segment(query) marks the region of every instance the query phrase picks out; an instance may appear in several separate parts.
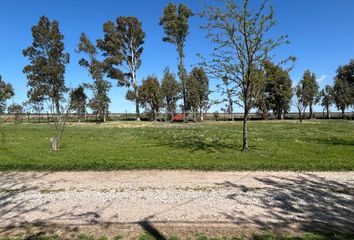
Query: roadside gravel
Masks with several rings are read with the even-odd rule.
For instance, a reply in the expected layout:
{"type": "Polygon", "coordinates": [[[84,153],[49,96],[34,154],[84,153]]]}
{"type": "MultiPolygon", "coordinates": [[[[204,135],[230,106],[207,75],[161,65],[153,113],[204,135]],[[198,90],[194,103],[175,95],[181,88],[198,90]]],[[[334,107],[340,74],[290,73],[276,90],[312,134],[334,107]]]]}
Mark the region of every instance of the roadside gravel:
{"type": "Polygon", "coordinates": [[[186,230],[185,226],[194,229],[198,226],[219,228],[224,227],[242,229],[301,231],[331,229],[354,232],[354,172],[217,172],[144,170],[140,171],[88,172],[0,172],[0,228],[3,232],[29,225],[38,226],[81,226],[126,225],[137,226],[146,230],[147,226],[156,226],[163,225],[186,230]]]}

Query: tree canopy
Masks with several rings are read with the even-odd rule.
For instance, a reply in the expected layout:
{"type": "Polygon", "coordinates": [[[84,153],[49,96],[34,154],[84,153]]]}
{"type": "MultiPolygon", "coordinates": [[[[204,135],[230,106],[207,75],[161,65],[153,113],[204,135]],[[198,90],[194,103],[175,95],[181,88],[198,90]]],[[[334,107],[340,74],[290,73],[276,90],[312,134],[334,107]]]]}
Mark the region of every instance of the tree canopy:
{"type": "Polygon", "coordinates": [[[164,103],[168,117],[170,120],[172,117],[174,113],[175,115],[177,108],[177,102],[181,97],[181,92],[182,88],[181,85],[176,79],[175,75],[167,68],[164,71],[161,87],[162,93],[163,93],[164,103]]]}
{"type": "Polygon", "coordinates": [[[14,96],[14,91],[12,85],[9,83],[7,83],[3,80],[1,74],[0,76],[0,113],[4,113],[4,112],[6,108],[6,100],[7,100],[14,96]]]}
{"type": "Polygon", "coordinates": [[[184,65],[184,56],[185,58],[184,50],[186,39],[189,34],[189,24],[188,22],[190,17],[193,16],[193,12],[185,5],[182,3],[177,6],[173,3],[169,3],[165,8],[162,16],[159,23],[163,28],[165,34],[163,38],[163,41],[170,43],[176,46],[177,51],[179,60],[178,67],[178,73],[182,86],[183,107],[183,111],[186,112],[187,108],[186,84],[187,72],[184,65]]]}
{"type": "Polygon", "coordinates": [[[104,38],[97,40],[97,47],[103,51],[104,61],[106,65],[107,76],[118,81],[118,86],[124,86],[128,87],[132,86],[134,91],[136,102],[135,101],[136,108],[137,120],[140,120],[139,101],[138,102],[139,94],[139,85],[137,75],[137,71],[141,65],[142,62],[141,57],[143,49],[145,34],[142,28],[142,23],[135,17],[121,16],[117,18],[115,23],[111,21],[106,22],[103,26],[104,38]]]}
{"type": "Polygon", "coordinates": [[[29,59],[30,63],[24,67],[23,71],[26,75],[28,80],[27,84],[29,88],[28,95],[30,101],[37,102],[45,100],[50,100],[51,102],[52,111],[59,114],[61,110],[60,102],[63,100],[63,95],[69,90],[65,85],[64,73],[65,75],[65,65],[69,63],[70,55],[64,52],[64,44],[63,40],[64,38],[59,29],[59,24],[57,20],[51,21],[46,17],[42,16],[39,21],[38,24],[32,27],[32,34],[33,42],[31,46],[23,50],[23,55],[29,59]]]}
{"type": "Polygon", "coordinates": [[[83,32],[80,37],[80,41],[77,48],[78,53],[85,53],[88,57],[88,59],[82,57],[79,61],[79,64],[87,69],[90,75],[94,81],[91,83],[87,83],[83,85],[92,91],[94,96],[89,100],[88,105],[93,111],[93,113],[97,115],[98,120],[102,121],[106,121],[107,116],[109,107],[110,99],[108,96],[108,92],[111,87],[111,83],[105,80],[104,81],[105,71],[105,63],[98,60],[98,54],[96,46],[92,44],[86,35],[83,32]]]}
{"type": "Polygon", "coordinates": [[[140,101],[142,105],[146,110],[151,112],[153,115],[155,121],[156,119],[163,102],[163,93],[161,88],[160,83],[156,76],[152,75],[151,75],[142,81],[142,84],[140,88],[140,101]]]}

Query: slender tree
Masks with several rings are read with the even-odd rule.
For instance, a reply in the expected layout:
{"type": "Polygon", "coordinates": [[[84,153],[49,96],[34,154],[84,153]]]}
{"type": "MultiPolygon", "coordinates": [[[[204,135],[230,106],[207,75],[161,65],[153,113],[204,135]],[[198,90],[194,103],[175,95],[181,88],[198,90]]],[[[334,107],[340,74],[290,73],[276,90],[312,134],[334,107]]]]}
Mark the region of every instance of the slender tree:
{"type": "Polygon", "coordinates": [[[187,73],[184,64],[184,56],[185,58],[184,50],[186,39],[189,33],[189,23],[188,25],[189,18],[194,15],[191,10],[187,6],[183,4],[179,4],[178,7],[173,3],[169,3],[165,8],[162,16],[159,23],[164,29],[165,36],[163,37],[163,41],[175,45],[178,53],[178,57],[179,61],[178,66],[178,75],[182,84],[183,110],[184,117],[184,121],[186,121],[186,114],[185,114],[187,106],[186,103],[186,83],[187,73]]]}
{"type": "Polygon", "coordinates": [[[59,23],[55,20],[51,22],[47,17],[43,16],[39,20],[38,24],[32,27],[32,34],[33,42],[31,46],[23,50],[23,55],[29,59],[30,63],[24,67],[23,71],[26,75],[28,80],[27,84],[29,88],[28,95],[30,101],[37,102],[47,100],[51,103],[50,108],[54,116],[54,122],[53,127],[54,131],[54,135],[51,139],[52,147],[54,151],[59,150],[61,141],[65,126],[66,121],[65,114],[63,117],[64,107],[61,105],[64,95],[69,89],[65,86],[65,81],[64,77],[65,73],[65,65],[69,63],[70,55],[64,52],[64,45],[63,41],[64,37],[59,30],[59,23]]]}
{"type": "Polygon", "coordinates": [[[118,81],[118,86],[124,86],[129,87],[132,85],[136,101],[135,103],[136,107],[136,120],[140,120],[139,97],[139,85],[137,76],[137,72],[142,63],[141,58],[144,42],[145,34],[142,28],[142,23],[135,17],[129,17],[121,16],[116,19],[116,23],[109,21],[104,24],[103,28],[104,34],[104,38],[97,41],[98,46],[103,52],[106,60],[104,60],[108,67],[106,71],[109,77],[118,81]]]}
{"type": "Polygon", "coordinates": [[[7,83],[3,80],[1,74],[0,76],[0,113],[4,113],[4,112],[6,108],[6,101],[12,97],[14,96],[14,91],[12,85],[9,83],[7,83]]]}
{"type": "Polygon", "coordinates": [[[216,85],[217,91],[224,97],[220,100],[216,100],[215,102],[216,104],[220,104],[224,103],[226,108],[225,110],[224,108],[224,112],[228,113],[230,116],[231,121],[234,122],[234,118],[233,113],[234,109],[234,105],[237,104],[237,95],[235,89],[235,88],[232,84],[234,83],[233,82],[229,80],[227,76],[221,77],[222,83],[216,85]]]}
{"type": "Polygon", "coordinates": [[[326,116],[328,120],[330,117],[330,110],[329,112],[330,107],[334,102],[334,92],[332,86],[328,85],[326,85],[324,89],[320,92],[321,101],[321,105],[323,106],[326,111],[326,116]]]}
{"type": "Polygon", "coordinates": [[[296,86],[293,91],[294,91],[294,95],[295,95],[297,99],[296,98],[295,104],[294,104],[298,112],[299,121],[302,122],[303,116],[305,111],[307,107],[307,103],[304,88],[303,90],[303,86],[300,81],[296,86]]]}
{"type": "MultiPolygon", "coordinates": [[[[195,82],[196,87],[196,91],[195,96],[192,96],[192,98],[196,98],[196,106],[195,106],[199,113],[200,121],[204,121],[204,112],[208,109],[209,105],[209,92],[210,94],[209,87],[209,80],[207,76],[207,75],[202,67],[194,67],[191,72],[190,74],[190,78],[193,78],[195,82]]],[[[187,87],[187,92],[189,91],[187,87]]],[[[191,95],[190,93],[189,96],[191,95]]]]}
{"type": "Polygon", "coordinates": [[[176,79],[174,74],[170,72],[170,71],[167,67],[164,71],[161,87],[164,99],[164,104],[166,108],[166,111],[168,119],[171,120],[173,116],[176,112],[177,105],[177,101],[181,98],[181,85],[176,79]]]}
{"type": "Polygon", "coordinates": [[[310,70],[306,70],[303,75],[303,77],[301,81],[304,97],[304,99],[309,107],[310,115],[310,119],[314,118],[313,109],[313,105],[319,102],[319,86],[316,80],[316,76],[315,74],[310,72],[310,70]]]}
{"type": "Polygon", "coordinates": [[[59,24],[56,20],[50,21],[47,17],[43,16],[39,20],[38,24],[32,27],[32,32],[33,42],[31,46],[23,50],[23,55],[28,58],[30,64],[25,66],[23,70],[27,77],[29,89],[28,94],[29,99],[33,99],[37,101],[41,99],[50,101],[52,109],[59,116],[61,112],[61,107],[60,103],[63,99],[63,94],[69,90],[65,85],[65,81],[64,77],[65,71],[65,65],[69,63],[69,54],[64,52],[64,45],[63,41],[64,37],[59,30],[59,24]]]}
{"type": "Polygon", "coordinates": [[[78,121],[81,121],[81,117],[85,116],[86,112],[87,98],[87,96],[84,91],[84,87],[81,85],[76,88],[72,89],[70,93],[70,105],[69,107],[70,109],[75,111],[76,112],[78,121]]]}
{"type": "Polygon", "coordinates": [[[191,74],[187,76],[185,84],[185,88],[186,100],[185,105],[184,107],[186,111],[191,111],[192,113],[194,123],[195,122],[197,121],[197,117],[196,113],[198,112],[198,106],[200,105],[199,100],[200,102],[199,95],[198,82],[196,78],[192,75],[191,74]]]}
{"type": "MultiPolygon", "coordinates": [[[[207,20],[207,24],[201,27],[207,31],[207,35],[215,45],[214,51],[211,56],[211,61],[202,63],[213,78],[220,79],[226,76],[231,81],[235,83],[235,89],[244,109],[243,122],[243,138],[242,151],[248,151],[247,125],[250,112],[255,103],[256,94],[259,88],[255,73],[261,68],[261,63],[270,58],[272,50],[284,43],[288,43],[287,36],[282,36],[277,39],[267,38],[269,32],[275,25],[273,9],[271,6],[267,11],[267,1],[264,0],[257,11],[250,10],[249,1],[244,0],[242,5],[238,5],[234,0],[222,0],[218,6],[209,6],[200,14],[207,20]]],[[[293,60],[292,56],[289,60],[293,60]]]]}
{"type": "Polygon", "coordinates": [[[140,101],[142,105],[146,110],[150,111],[153,115],[153,119],[156,120],[158,116],[157,116],[159,111],[162,106],[163,102],[163,93],[161,88],[160,83],[157,78],[157,77],[152,75],[143,80],[142,84],[140,88],[140,101]]]}
{"type": "Polygon", "coordinates": [[[344,118],[345,112],[345,110],[349,107],[352,102],[352,101],[351,97],[352,93],[350,86],[348,82],[344,80],[339,78],[335,78],[334,86],[333,87],[334,97],[334,101],[338,109],[341,110],[342,116],[342,118],[344,118]]]}
{"type": "Polygon", "coordinates": [[[82,58],[79,60],[79,64],[84,67],[88,70],[89,74],[92,78],[94,80],[92,84],[85,84],[84,86],[91,90],[93,94],[92,98],[89,100],[88,105],[92,110],[98,120],[105,122],[107,118],[110,100],[108,96],[108,92],[112,86],[108,81],[104,80],[105,72],[105,63],[98,60],[98,54],[96,46],[92,44],[85,34],[83,32],[80,37],[80,41],[78,45],[77,51],[80,53],[85,53],[88,57],[88,59],[82,58]]]}

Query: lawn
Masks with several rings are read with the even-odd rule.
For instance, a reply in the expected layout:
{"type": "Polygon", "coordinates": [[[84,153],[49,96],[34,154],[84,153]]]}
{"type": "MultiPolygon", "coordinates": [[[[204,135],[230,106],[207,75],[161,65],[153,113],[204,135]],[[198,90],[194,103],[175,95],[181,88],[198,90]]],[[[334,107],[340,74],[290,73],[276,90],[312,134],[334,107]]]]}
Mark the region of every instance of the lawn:
{"type": "Polygon", "coordinates": [[[51,151],[49,141],[53,129],[47,124],[0,124],[0,170],[107,170],[130,169],[186,169],[209,170],[343,170],[354,170],[354,121],[336,120],[314,120],[301,123],[294,121],[255,121],[249,123],[249,138],[250,152],[246,153],[240,151],[241,145],[242,126],[241,122],[230,123],[224,122],[208,122],[200,124],[129,122],[113,122],[97,125],[93,123],[71,124],[66,127],[63,139],[62,149],[58,152],[51,151]]]}

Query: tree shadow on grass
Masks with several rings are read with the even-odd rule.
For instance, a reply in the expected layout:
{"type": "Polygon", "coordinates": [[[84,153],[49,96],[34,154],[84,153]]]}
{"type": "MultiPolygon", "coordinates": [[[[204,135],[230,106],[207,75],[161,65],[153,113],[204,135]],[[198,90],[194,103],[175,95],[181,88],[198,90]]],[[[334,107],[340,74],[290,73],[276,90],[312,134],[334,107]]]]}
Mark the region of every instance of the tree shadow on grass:
{"type": "Polygon", "coordinates": [[[265,186],[263,190],[256,188],[252,188],[234,183],[226,182],[220,184],[228,187],[232,187],[238,190],[235,194],[231,194],[226,197],[244,206],[245,209],[253,203],[243,202],[239,199],[240,192],[252,194],[259,194],[260,206],[264,211],[254,215],[249,215],[242,207],[231,212],[221,213],[236,224],[255,225],[263,230],[278,230],[295,228],[293,229],[309,232],[315,231],[324,233],[335,232],[354,233],[354,183],[350,182],[346,184],[320,177],[314,174],[301,174],[299,177],[289,178],[273,176],[255,179],[265,186]]]}
{"type": "Polygon", "coordinates": [[[342,139],[335,137],[330,138],[332,139],[320,138],[312,138],[308,140],[302,140],[311,143],[325,144],[332,145],[352,146],[354,146],[354,140],[346,139],[342,139]]]}
{"type": "Polygon", "coordinates": [[[165,137],[165,138],[160,140],[160,145],[167,146],[172,148],[185,149],[191,152],[203,151],[209,153],[221,152],[232,151],[239,151],[242,146],[237,143],[229,141],[216,137],[206,137],[202,135],[197,135],[179,136],[174,136],[169,138],[165,137]]]}

